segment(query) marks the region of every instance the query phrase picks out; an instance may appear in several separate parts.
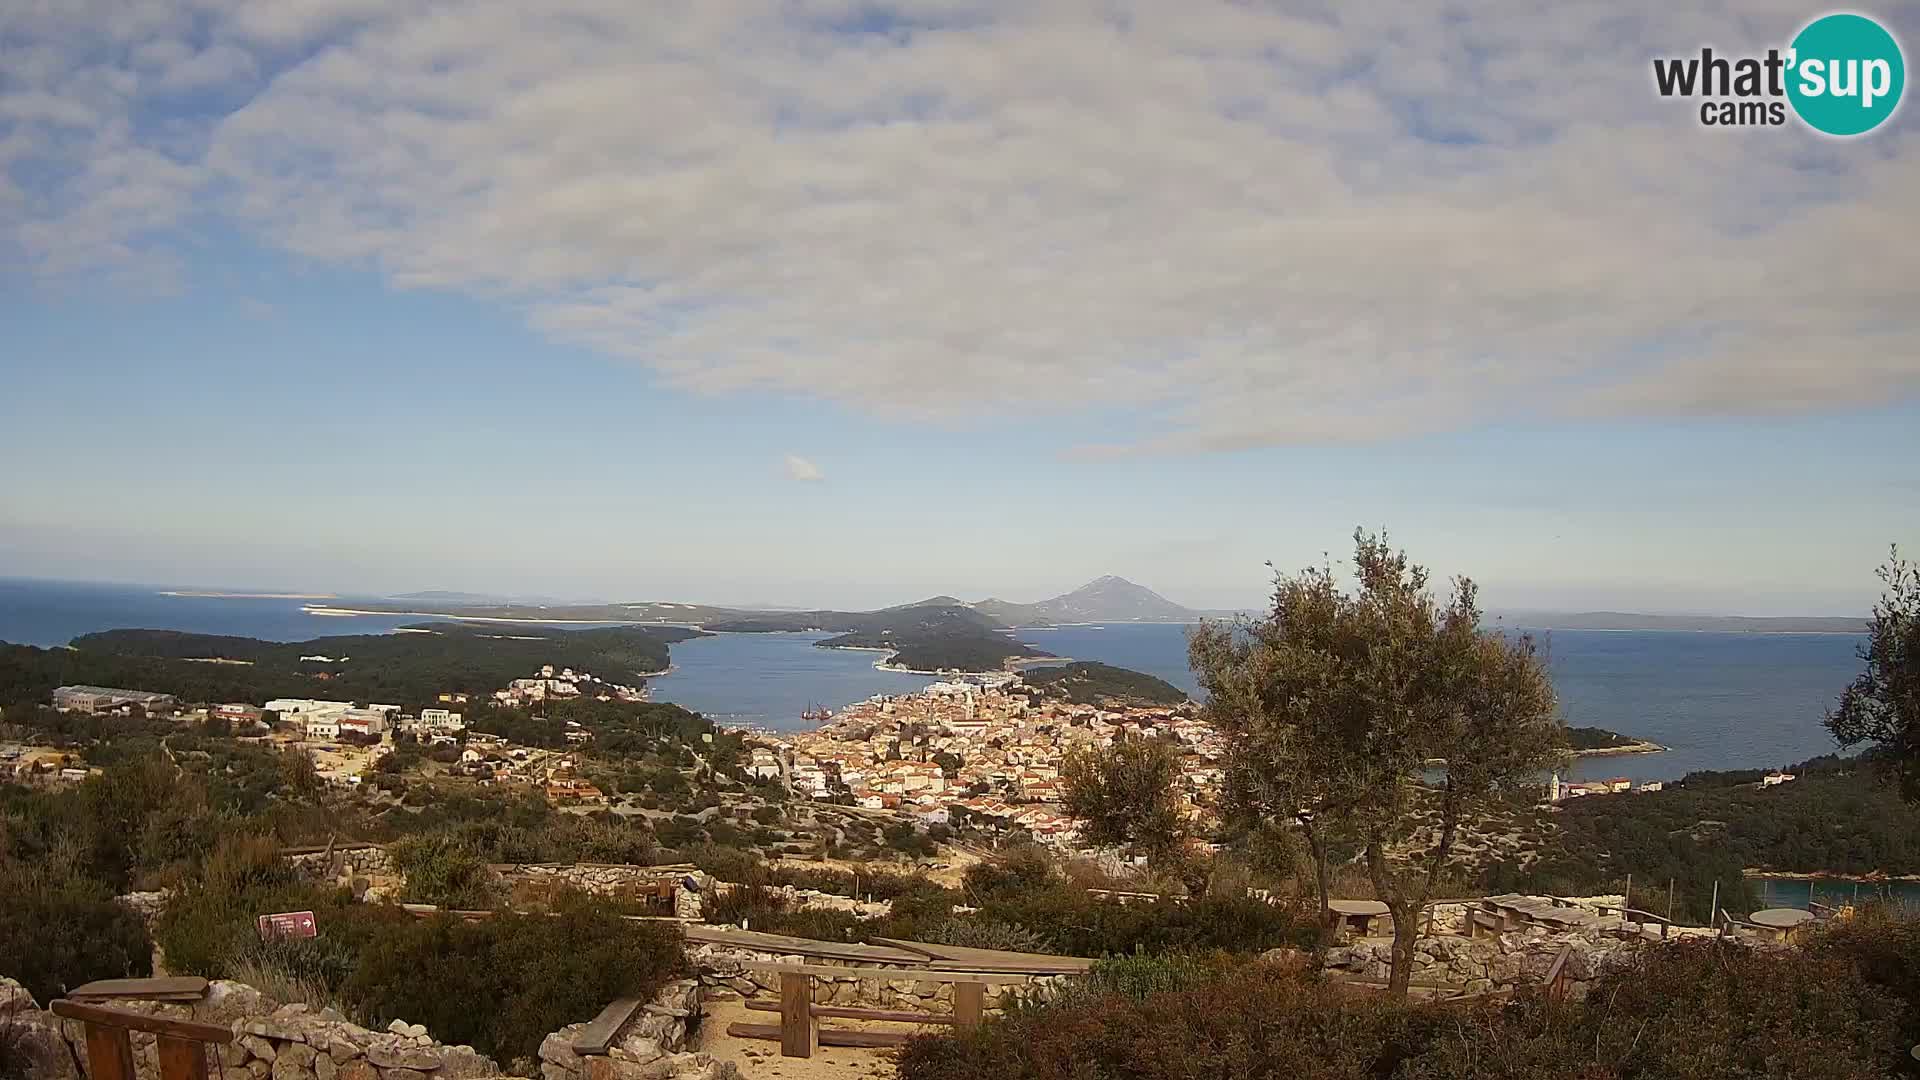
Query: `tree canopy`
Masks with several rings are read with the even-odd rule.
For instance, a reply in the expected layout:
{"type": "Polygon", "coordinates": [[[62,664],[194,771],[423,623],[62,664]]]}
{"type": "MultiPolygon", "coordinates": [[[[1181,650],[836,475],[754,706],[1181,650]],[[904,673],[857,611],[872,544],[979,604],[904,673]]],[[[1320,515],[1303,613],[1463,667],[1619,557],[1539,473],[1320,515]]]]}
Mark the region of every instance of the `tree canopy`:
{"type": "Polygon", "coordinates": [[[1837,709],[1827,717],[1826,726],[1844,749],[1866,743],[1882,751],[1898,780],[1901,793],[1908,801],[1920,802],[1920,569],[1900,557],[1896,547],[1878,573],[1886,587],[1869,620],[1868,639],[1859,650],[1866,669],[1843,691],[1837,709]]]}

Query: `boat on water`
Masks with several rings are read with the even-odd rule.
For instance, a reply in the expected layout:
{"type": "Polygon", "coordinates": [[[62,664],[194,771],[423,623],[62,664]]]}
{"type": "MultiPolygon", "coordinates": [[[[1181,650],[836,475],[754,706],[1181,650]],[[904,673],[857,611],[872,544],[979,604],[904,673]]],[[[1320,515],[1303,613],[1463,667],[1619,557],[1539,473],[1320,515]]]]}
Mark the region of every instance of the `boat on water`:
{"type": "Polygon", "coordinates": [[[814,724],[823,724],[832,718],[832,711],[823,705],[816,704],[802,710],[800,717],[802,721],[814,724]]]}

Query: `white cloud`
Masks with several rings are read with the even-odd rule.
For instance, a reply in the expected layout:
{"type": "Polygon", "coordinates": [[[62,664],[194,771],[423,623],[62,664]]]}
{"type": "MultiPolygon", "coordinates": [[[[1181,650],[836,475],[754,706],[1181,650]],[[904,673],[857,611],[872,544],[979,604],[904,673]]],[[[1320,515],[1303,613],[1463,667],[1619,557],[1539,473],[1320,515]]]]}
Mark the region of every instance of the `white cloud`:
{"type": "MultiPolygon", "coordinates": [[[[1910,107],[1892,130],[1846,145],[1791,130],[1712,131],[1650,89],[1649,57],[1779,44],[1807,15],[1786,0],[1741,5],[1738,16],[1658,3],[1477,4],[1469,16],[1397,5],[832,3],[469,0],[457,5],[303,0],[220,11],[146,3],[131,28],[94,32],[49,4],[28,20],[0,105],[34,141],[0,162],[24,188],[28,163],[61,162],[80,182],[0,201],[0,238],[40,274],[168,257],[161,238],[199,207],[237,215],[276,243],[323,260],[371,260],[399,283],[505,298],[553,337],[631,359],[696,392],[802,392],[882,415],[949,419],[1117,408],[1148,417],[1087,454],[1376,439],[1495,422],[1850,408],[1920,395],[1920,317],[1909,285],[1920,271],[1920,141],[1910,107]],[[198,138],[157,143],[135,68],[240,93],[242,108],[168,118],[198,138]]],[[[1920,40],[1920,9],[1908,2],[1879,14],[1920,40]]]]}
{"type": "Polygon", "coordinates": [[[800,482],[816,482],[824,480],[824,473],[812,460],[795,455],[789,454],[784,457],[784,470],[789,479],[800,482]]]}

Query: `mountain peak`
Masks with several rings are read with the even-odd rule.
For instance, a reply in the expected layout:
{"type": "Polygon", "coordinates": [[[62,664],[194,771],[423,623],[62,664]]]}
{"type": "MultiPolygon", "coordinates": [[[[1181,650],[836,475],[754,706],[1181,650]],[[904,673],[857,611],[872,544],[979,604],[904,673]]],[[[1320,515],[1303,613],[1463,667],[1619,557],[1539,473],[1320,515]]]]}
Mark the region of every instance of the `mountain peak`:
{"type": "Polygon", "coordinates": [[[1055,623],[1150,622],[1191,622],[1199,620],[1200,613],[1168,600],[1150,589],[1116,575],[1103,575],[1068,593],[1033,604],[1020,604],[991,599],[973,605],[976,610],[1013,625],[1029,625],[1055,623]]]}

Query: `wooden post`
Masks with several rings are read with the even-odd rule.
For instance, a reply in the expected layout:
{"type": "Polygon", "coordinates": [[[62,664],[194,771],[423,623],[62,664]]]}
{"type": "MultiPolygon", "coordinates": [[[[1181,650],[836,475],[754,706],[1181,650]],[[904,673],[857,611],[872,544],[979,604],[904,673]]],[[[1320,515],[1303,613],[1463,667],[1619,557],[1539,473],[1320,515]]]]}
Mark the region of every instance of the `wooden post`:
{"type": "Polygon", "coordinates": [[[954,1022],[956,1030],[967,1031],[977,1029],[981,1023],[984,1010],[985,983],[975,982],[960,982],[954,984],[954,1022]]]}
{"type": "Polygon", "coordinates": [[[1667,940],[1673,918],[1675,883],[1670,877],[1668,902],[1666,911],[1667,921],[1662,927],[1661,938],[1667,940]]]}
{"type": "Polygon", "coordinates": [[[199,1041],[163,1036],[157,1038],[159,1067],[161,1080],[204,1080],[208,1075],[208,1064],[204,1044],[199,1041]]]}
{"type": "Polygon", "coordinates": [[[781,1052],[783,1057],[811,1058],[818,1047],[818,1024],[812,1012],[811,977],[805,974],[783,973],[781,977],[781,1052]]]}
{"type": "Polygon", "coordinates": [[[1709,912],[1709,929],[1715,928],[1718,924],[1719,906],[1717,901],[1719,889],[1719,883],[1716,876],[1713,887],[1712,899],[1709,912]]]}
{"type": "Polygon", "coordinates": [[[136,1080],[129,1030],[91,1022],[84,1024],[88,1055],[88,1075],[91,1080],[136,1080]]]}

